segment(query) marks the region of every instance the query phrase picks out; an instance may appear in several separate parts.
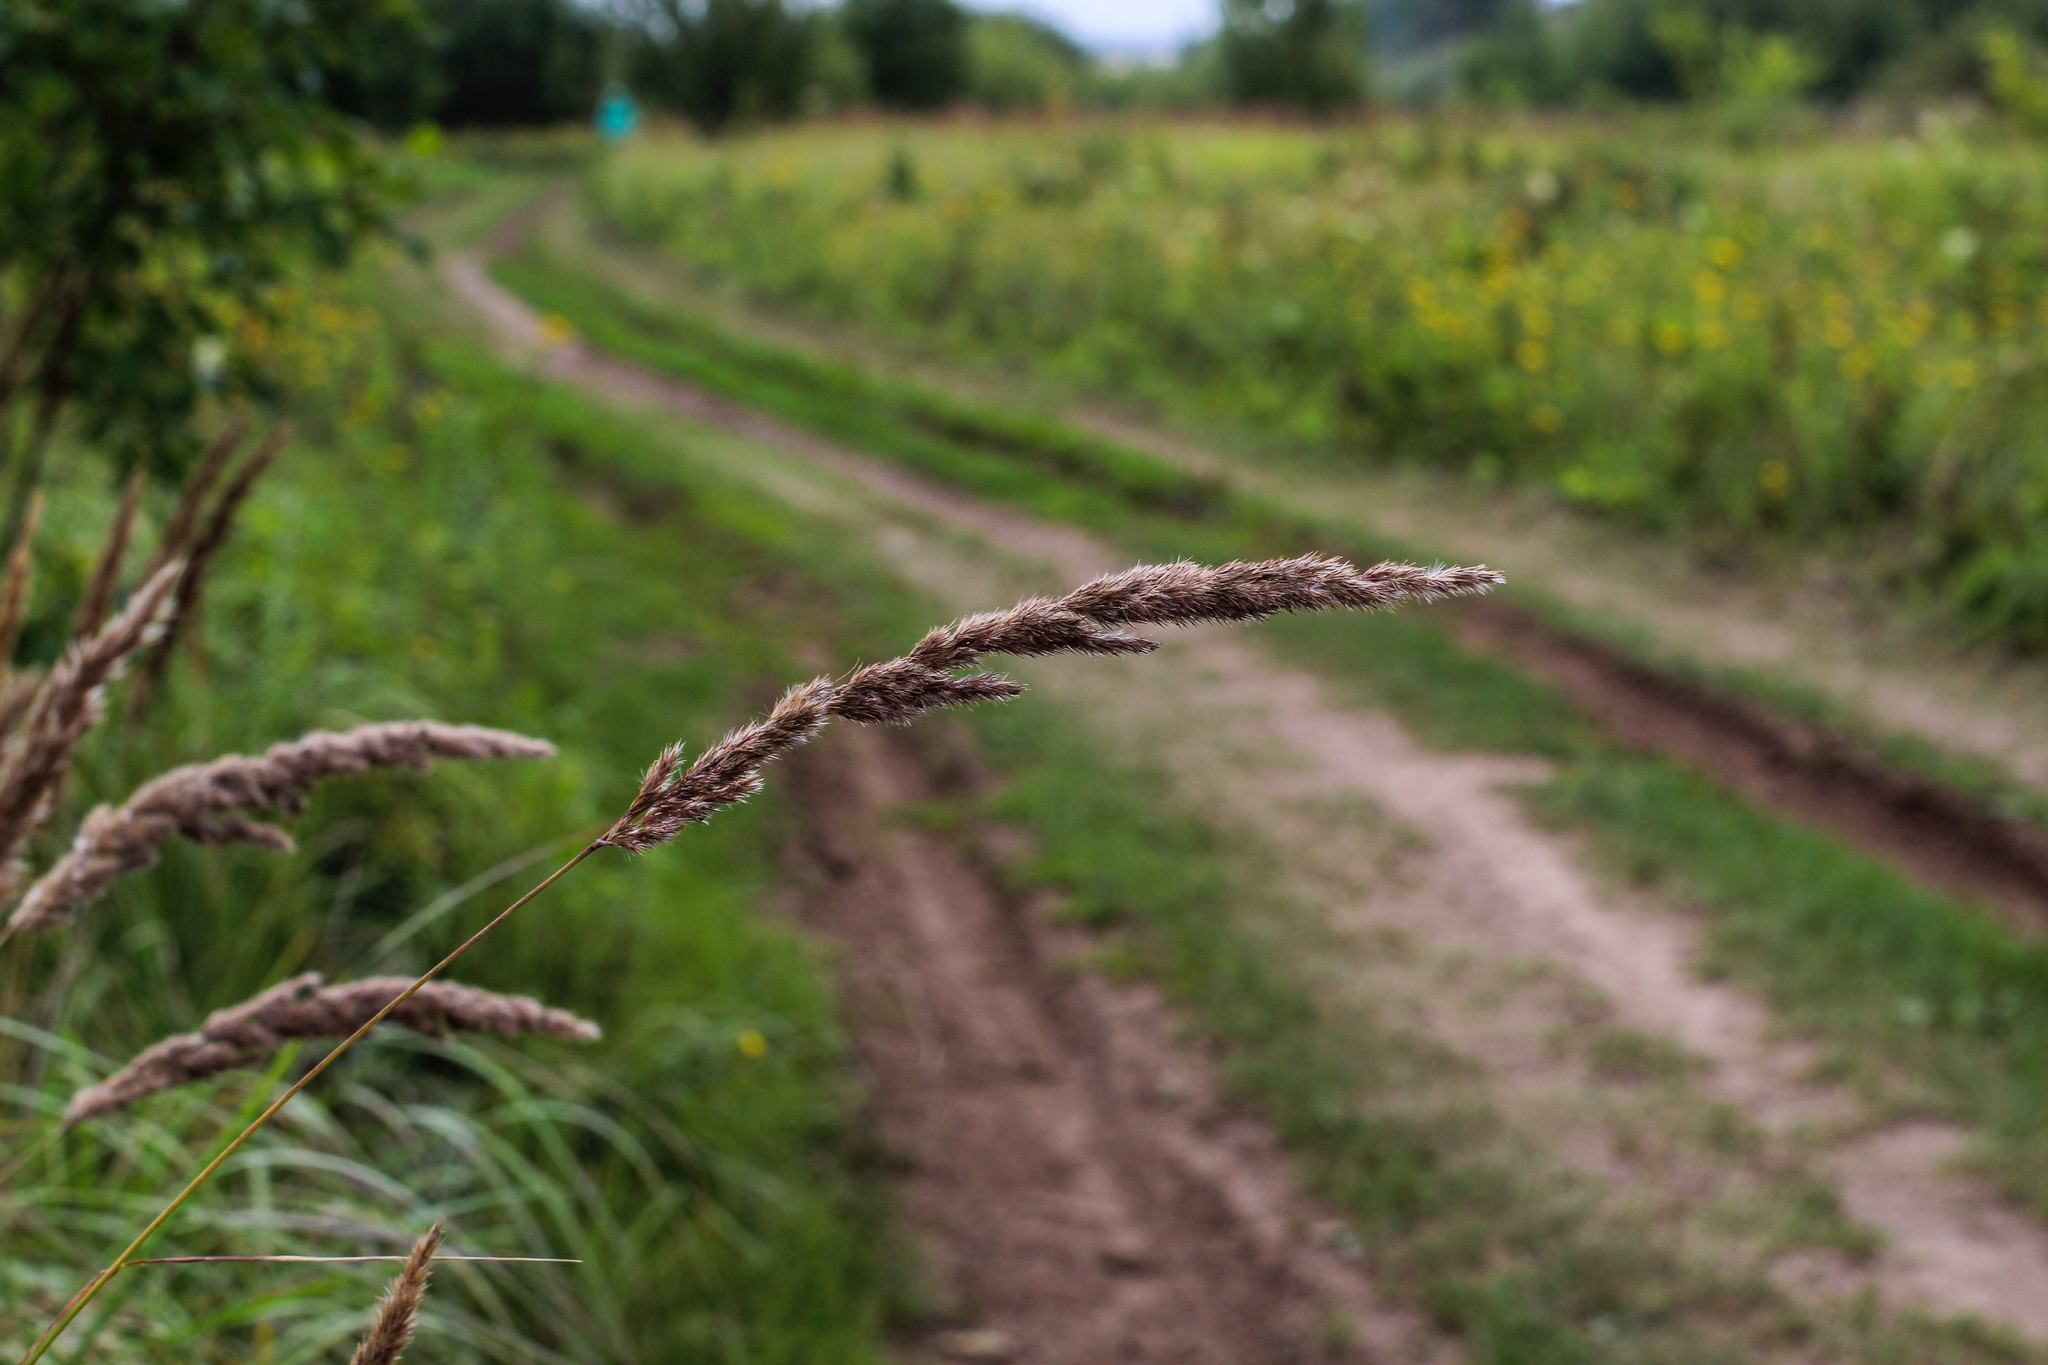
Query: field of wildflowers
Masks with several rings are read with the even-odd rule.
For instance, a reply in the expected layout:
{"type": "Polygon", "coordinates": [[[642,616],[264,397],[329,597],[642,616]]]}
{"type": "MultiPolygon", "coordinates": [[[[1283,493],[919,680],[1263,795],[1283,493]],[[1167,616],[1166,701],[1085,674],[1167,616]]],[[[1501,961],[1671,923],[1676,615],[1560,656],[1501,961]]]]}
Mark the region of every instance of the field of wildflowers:
{"type": "Polygon", "coordinates": [[[1424,461],[1480,482],[1537,483],[1574,504],[1731,550],[1773,538],[1857,553],[1991,637],[2024,648],[2048,647],[2048,295],[2048,173],[2031,142],[1964,119],[1929,118],[1905,134],[1827,133],[1741,150],[1644,119],[1560,123],[1397,121],[1323,131],[1252,125],[1043,124],[814,127],[713,143],[662,137],[613,153],[592,176],[592,199],[609,221],[773,302],[922,346],[1028,365],[1061,386],[1140,402],[1274,444],[1355,459],[1424,461]]]}

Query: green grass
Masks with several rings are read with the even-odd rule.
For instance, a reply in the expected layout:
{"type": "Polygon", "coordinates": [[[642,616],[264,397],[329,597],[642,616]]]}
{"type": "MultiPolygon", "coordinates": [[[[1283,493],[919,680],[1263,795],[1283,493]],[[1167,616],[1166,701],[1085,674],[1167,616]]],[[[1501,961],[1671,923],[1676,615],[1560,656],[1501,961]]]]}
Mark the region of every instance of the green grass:
{"type": "Polygon", "coordinates": [[[1479,485],[1522,482],[1593,512],[1740,553],[1775,544],[1842,551],[1984,635],[2028,649],[2048,645],[2048,539],[2039,534],[2048,317],[2038,310],[2048,189],[2032,139],[1933,127],[1882,137],[1846,129],[1763,148],[1733,149],[1620,112],[1569,121],[1445,115],[1324,129],[1100,119],[1003,126],[811,125],[716,141],[651,136],[594,161],[588,198],[607,223],[776,305],[835,320],[932,352],[978,360],[1345,463],[1404,458],[1479,485]],[[908,194],[889,167],[915,166],[908,194]]]}
{"type": "MultiPolygon", "coordinates": [[[[2021,939],[1986,911],[1916,887],[1839,842],[1756,810],[1709,784],[1599,742],[1594,725],[1565,698],[1498,661],[1462,648],[1424,616],[1380,620],[1369,630],[1311,616],[1274,624],[1273,639],[1291,654],[1370,700],[1394,706],[1421,735],[1439,744],[1537,754],[1557,761],[1560,775],[1537,795],[1545,810],[1592,835],[1595,848],[1619,873],[1653,875],[1700,915],[1710,943],[1727,968],[1850,1057],[1903,1063],[1920,1090],[1916,1100],[1982,1128],[1985,1160],[2029,1206],[2048,1214],[2047,1075],[2040,1064],[2048,1033],[2048,947],[2021,939]]],[[[1167,512],[1125,492],[1125,463],[1064,467],[1067,456],[1020,454],[1005,441],[933,436],[914,417],[918,387],[627,299],[597,275],[536,245],[496,267],[500,277],[539,306],[564,314],[593,342],[651,367],[700,382],[955,486],[1103,533],[1138,555],[1215,558],[1324,547],[1368,557],[1395,549],[1342,528],[1302,524],[1238,494],[1167,512]]],[[[951,405],[975,408],[980,430],[1013,431],[1025,419],[949,396],[951,405]]],[[[1062,451],[1097,450],[1102,444],[1068,432],[1062,451]]]]}
{"type": "MultiPolygon", "coordinates": [[[[1036,851],[1014,871],[1025,883],[1058,891],[1063,913],[1105,934],[1099,968],[1161,981],[1221,1059],[1229,1094],[1263,1112],[1295,1155],[1304,1181],[1345,1219],[1334,1240],[1356,1246],[1388,1299],[1415,1304],[1484,1365],[1703,1365],[1785,1354],[1871,1361],[2018,1362],[2038,1357],[1991,1332],[1887,1314],[1808,1312],[1791,1303],[1756,1265],[1728,1264],[1685,1252],[1651,1217],[1609,1210],[1593,1183],[1565,1171],[1502,1120],[1468,1082],[1469,1065],[1316,973],[1315,961],[1353,961],[1313,914],[1277,895],[1254,850],[1199,816],[1159,800],[1167,779],[1108,759],[1083,717],[1063,717],[1026,704],[982,712],[974,725],[1002,780],[984,802],[988,815],[1030,829],[1036,851]]],[[[1828,1188],[1797,1184],[1770,1192],[1784,1201],[1771,1234],[1780,1244],[1868,1252],[1867,1235],[1843,1221],[1828,1188]]],[[[1679,1082],[1690,1068],[1664,1044],[1611,1032],[1592,1042],[1595,1064],[1630,1070],[1640,1083],[1679,1082]]]]}
{"type": "MultiPolygon", "coordinates": [[[[1360,558],[1435,559],[1428,547],[1189,474],[1155,457],[1062,423],[1046,411],[1007,408],[718,324],[688,306],[697,289],[674,286],[682,268],[570,215],[573,243],[594,253],[575,262],[565,259],[550,229],[535,233],[517,255],[494,263],[495,274],[534,301],[588,325],[590,339],[620,355],[678,374],[975,492],[1028,508],[1040,515],[1122,533],[1132,510],[1158,512],[1189,545],[1198,526],[1224,524],[1223,544],[1323,544],[1360,558]],[[1108,495],[1105,500],[1076,496],[1084,487],[1108,495]]],[[[1763,705],[1793,720],[1831,731],[1885,762],[1952,788],[2012,818],[2048,826],[2048,797],[1981,760],[1881,726],[1810,688],[1751,669],[1715,665],[1674,653],[1621,622],[1595,615],[1525,584],[1516,584],[1514,600],[1555,628],[1602,643],[1677,679],[1763,705]]]]}
{"type": "MultiPolygon", "coordinates": [[[[295,410],[300,433],[251,507],[208,598],[204,667],[180,666],[164,704],[141,731],[110,725],[90,749],[62,835],[88,800],[115,797],[163,766],[361,720],[421,716],[503,725],[556,740],[559,760],[335,782],[297,825],[298,855],[171,847],[162,868],[124,883],[69,936],[10,955],[0,1069],[10,1153],[47,1132],[73,1085],[286,974],[315,967],[337,977],[419,969],[534,879],[631,796],[641,766],[674,737],[714,738],[793,672],[792,644],[843,638],[831,604],[848,579],[811,550],[812,527],[690,465],[688,441],[511,374],[419,312],[415,281],[372,284],[352,342],[295,410]],[[526,852],[538,860],[421,922],[416,913],[471,878],[526,852]]],[[[898,1283],[824,964],[794,931],[763,915],[791,817],[771,796],[649,857],[591,863],[463,961],[456,979],[528,993],[597,1018],[608,1036],[591,1050],[395,1038],[363,1048],[239,1158],[151,1248],[157,1254],[390,1250],[442,1214],[463,1251],[583,1258],[581,1267],[450,1268],[438,1278],[420,1349],[432,1357],[531,1362],[678,1359],[759,1363],[874,1359],[898,1283]],[[737,1046],[749,1029],[769,1040],[758,1059],[737,1046]]],[[[62,1140],[29,1163],[0,1199],[0,1350],[17,1349],[190,1172],[282,1071],[165,1095],[62,1140]]],[[[338,1358],[363,1327],[387,1269],[193,1267],[130,1271],[65,1339],[53,1360],[306,1361],[338,1358]]],[[[107,506],[107,491],[82,459],[56,493],[35,639],[55,641],[107,506]]]]}

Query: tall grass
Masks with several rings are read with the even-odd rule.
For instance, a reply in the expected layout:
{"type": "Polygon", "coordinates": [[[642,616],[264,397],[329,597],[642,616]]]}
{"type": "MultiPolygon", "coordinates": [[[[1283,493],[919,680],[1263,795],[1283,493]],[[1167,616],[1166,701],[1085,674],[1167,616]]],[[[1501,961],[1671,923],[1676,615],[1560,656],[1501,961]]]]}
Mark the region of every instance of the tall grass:
{"type": "MultiPolygon", "coordinates": [[[[736,709],[751,677],[787,662],[746,602],[778,602],[787,582],[777,519],[664,478],[645,435],[558,395],[538,395],[486,363],[365,317],[362,352],[307,399],[299,437],[247,512],[210,591],[204,653],[174,667],[147,724],[90,738],[73,784],[77,803],[118,796],[177,762],[368,718],[457,714],[560,736],[563,758],[527,772],[370,775],[314,794],[293,853],[165,845],[162,865],[116,885],[61,938],[16,941],[5,965],[5,1154],[29,1152],[0,1196],[0,1341],[19,1354],[91,1270],[305,1061],[288,1045],[270,1069],[163,1094],[50,1142],[71,1092],[216,1008],[307,968],[345,978],[418,969],[498,888],[616,800],[649,735],[736,709]],[[655,496],[629,525],[590,500],[605,480],[637,480],[655,496]]],[[[809,950],[754,909],[772,881],[780,820],[772,808],[621,878],[601,872],[530,928],[479,951],[468,979],[565,1003],[608,1026],[593,1056],[399,1033],[366,1049],[238,1156],[151,1249],[166,1254],[389,1252],[443,1214],[456,1252],[578,1258],[582,1265],[504,1267],[449,1261],[427,1306],[423,1330],[482,1360],[867,1359],[889,1296],[869,1186],[859,1173],[829,989],[809,950]]],[[[127,1270],[57,1346],[53,1359],[332,1359],[365,1329],[376,1273],[360,1267],[200,1265],[127,1270]]],[[[83,475],[53,490],[25,652],[47,658],[86,588],[111,499],[83,475]]]]}
{"type": "Polygon", "coordinates": [[[1575,504],[1656,528],[1688,528],[1713,543],[1779,541],[1854,547],[1987,633],[2028,648],[2048,644],[2048,543],[2039,534],[2048,320],[2040,307],[2048,184],[2032,142],[1929,122],[1918,134],[1732,149],[1642,117],[1544,125],[1391,120],[1343,132],[1093,123],[1001,129],[815,128],[710,144],[661,138],[610,155],[592,175],[592,199],[609,222],[767,300],[875,328],[934,350],[1032,366],[1062,382],[1349,459],[1416,459],[1471,480],[1536,482],[1575,504]],[[918,193],[895,192],[888,168],[899,155],[916,163],[918,193]]]}
{"type": "MultiPolygon", "coordinates": [[[[601,850],[648,851],[761,790],[761,767],[836,717],[864,723],[902,723],[934,709],[1014,697],[1022,688],[978,667],[985,655],[1124,654],[1153,648],[1126,626],[1256,620],[1279,612],[1374,608],[1483,590],[1498,580],[1488,571],[1382,565],[1361,572],[1340,561],[1310,556],[1209,569],[1185,563],[1141,568],[1095,581],[1056,601],[1033,600],[932,631],[904,657],[792,688],[761,721],[734,731],[687,762],[680,744],[662,752],[623,815],[545,879],[412,977],[370,977],[330,987],[308,972],[208,1016],[199,1028],[156,1043],[112,1076],[77,1091],[56,1128],[16,1159],[43,1182],[25,1187],[53,1208],[124,1192],[82,1243],[103,1242],[124,1219],[140,1230],[26,1341],[24,1365],[60,1348],[93,1353],[131,1321],[141,1343],[163,1340],[163,1323],[121,1311],[135,1278],[177,1264],[185,1277],[227,1265],[277,1264],[237,1249],[224,1257],[143,1255],[184,1223],[223,1231],[220,1189],[270,1165],[320,1167],[286,1129],[287,1106],[390,1020],[433,1032],[448,1028],[594,1039],[597,1029],[532,1001],[445,985],[435,979],[458,958],[501,939],[514,914],[601,850]],[[161,1205],[143,1180],[123,1186],[74,1162],[70,1130],[85,1124],[119,1146],[131,1117],[276,1055],[268,1083],[247,1092],[225,1143],[202,1161],[185,1141],[172,1147],[190,1171],[161,1205]],[[293,1039],[348,1035],[288,1085],[293,1039]]],[[[229,758],[173,770],[145,784],[125,805],[97,807],[68,851],[35,883],[10,927],[33,934],[78,930],[79,911],[133,875],[149,872],[174,833],[201,844],[248,844],[289,856],[296,845],[278,830],[248,817],[300,810],[323,779],[447,757],[537,756],[551,751],[510,734],[471,727],[384,724],[277,745],[258,758],[229,758]]],[[[194,568],[219,550],[226,528],[215,519],[193,534],[184,558],[167,553],[132,601],[82,649],[71,648],[49,675],[0,776],[0,810],[26,835],[90,729],[115,656],[143,649],[174,610],[196,604],[194,568]]],[[[431,1247],[423,1241],[357,1354],[360,1361],[394,1360],[415,1326],[431,1247]]],[[[29,1050],[22,1097],[48,1114],[53,1106],[44,1059],[55,1052],[94,1067],[58,1030],[19,1031],[29,1050]]],[[[661,1187],[651,1146],[620,1123],[606,1136],[640,1185],[661,1187]]],[[[92,947],[82,933],[66,951],[45,1013],[65,1008],[92,947]]],[[[363,1162],[352,1168],[354,1180],[408,1193],[412,1182],[363,1162]]],[[[532,1170],[516,1180],[518,1202],[557,1200],[532,1170]]],[[[509,1344],[525,1312],[546,1297],[523,1294],[503,1328],[509,1344]]],[[[768,1050],[767,1035],[748,1029],[737,1048],[744,1059],[768,1050]]],[[[588,1306],[539,1332],[555,1338],[589,1319],[588,1306]]],[[[245,500],[250,481],[231,481],[222,501],[232,509],[245,500]]],[[[178,969],[168,963],[155,984],[170,992],[178,969]]],[[[543,1127],[541,1147],[574,1145],[543,1127]]],[[[129,531],[119,511],[111,539],[125,543],[129,531]]],[[[229,1299],[222,1315],[231,1319],[245,1300],[229,1299]]],[[[356,1221],[327,1233],[363,1233],[356,1221]]],[[[153,1177],[177,1166],[150,1162],[153,1177]]],[[[416,1153],[400,1169],[419,1173],[416,1153]]]]}

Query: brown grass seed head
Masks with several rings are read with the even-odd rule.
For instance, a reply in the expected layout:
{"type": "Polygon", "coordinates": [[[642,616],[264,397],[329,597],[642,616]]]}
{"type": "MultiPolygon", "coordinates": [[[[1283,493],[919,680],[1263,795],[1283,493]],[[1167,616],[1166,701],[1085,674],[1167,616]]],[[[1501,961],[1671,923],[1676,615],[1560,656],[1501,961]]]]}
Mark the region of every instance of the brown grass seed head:
{"type": "Polygon", "coordinates": [[[681,745],[670,746],[650,767],[628,811],[597,842],[635,852],[648,850],[760,790],[764,764],[806,741],[835,716],[863,723],[905,723],[930,710],[1016,697],[1023,685],[998,674],[965,673],[989,654],[1033,656],[1063,653],[1118,655],[1149,652],[1155,643],[1112,627],[1135,624],[1184,625],[1258,620],[1281,612],[1338,609],[1368,610],[1488,591],[1504,580],[1487,567],[1425,567],[1387,562],[1362,571],[1334,556],[1308,555],[1295,558],[1208,566],[1187,562],[1141,566],[1094,580],[1060,599],[1031,598],[1005,611],[978,614],[931,631],[904,657],[855,669],[840,682],[823,676],[790,689],[763,721],[732,731],[685,768],[681,745]]]}

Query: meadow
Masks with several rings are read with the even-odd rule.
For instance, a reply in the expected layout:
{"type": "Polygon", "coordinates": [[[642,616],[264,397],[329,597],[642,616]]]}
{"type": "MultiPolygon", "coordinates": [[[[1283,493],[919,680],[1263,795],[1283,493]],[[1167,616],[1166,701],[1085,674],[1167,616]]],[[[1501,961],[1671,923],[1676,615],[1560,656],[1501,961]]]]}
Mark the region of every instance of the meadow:
{"type": "MultiPolygon", "coordinates": [[[[1433,1041],[1322,994],[1312,965],[1329,946],[1260,942],[1276,910],[1228,838],[1171,816],[1149,835],[1125,784],[1105,787],[1099,757],[1067,753],[1014,715],[992,714],[984,728],[1001,764],[1024,779],[1002,807],[1049,841],[1038,869],[1071,897],[1070,910],[1129,938],[1110,966],[1166,981],[1219,1044],[1239,1092],[1275,1121],[1318,1189],[1355,1218],[1375,1270],[1487,1360],[1715,1360],[1794,1343],[1845,1359],[2026,1359],[2024,1349],[1965,1328],[1879,1315],[1805,1321],[1764,1283],[1663,1255],[1661,1234],[1606,1212],[1568,1174],[1526,1167],[1525,1137],[1470,1088],[1422,1082],[1441,1062],[1433,1041]]],[[[1654,890],[1706,926],[1712,971],[1742,982],[1827,1049],[1826,1067],[1892,1112],[1954,1114],[1982,1139],[1974,1154],[2025,1205],[2048,1208],[2038,1171],[2041,942],[1968,905],[1921,888],[1862,852],[1755,808],[1682,768],[1602,740],[1597,717],[1501,661],[1460,646],[1437,620],[1418,614],[1359,624],[1302,618],[1268,626],[1267,640],[1364,705],[1390,707],[1410,730],[1447,750],[1540,757],[1554,775],[1529,793],[1542,816],[1580,832],[1620,881],[1654,890]]],[[[492,273],[589,345],[720,393],[965,492],[1103,535],[1135,557],[1220,559],[1315,542],[1360,558],[1413,553],[1347,521],[1311,521],[1029,408],[1007,406],[967,383],[953,388],[789,340],[786,328],[749,327],[718,307],[718,281],[577,232],[573,206],[538,224],[492,273]]],[[[1767,1219],[1790,1244],[1867,1255],[1870,1247],[1825,1186],[1779,1188],[1767,1219]]],[[[1723,1112],[1699,1118],[1708,1142],[1754,1154],[1723,1112]]]]}
{"type": "MultiPolygon", "coordinates": [[[[2048,953],[2037,937],[2000,923],[1981,906],[1931,892],[1828,836],[1758,810],[1696,775],[1603,738],[1599,718],[1508,663],[1459,643],[1440,622],[1418,614],[1357,625],[1305,617],[1272,622],[1267,638],[1365,702],[1393,707],[1412,730],[1446,749],[1536,755],[1558,766],[1534,796],[1548,816],[1588,830],[1613,866],[1713,916],[1718,967],[1738,972],[1786,1013],[1843,1045],[1838,1065],[1883,1089],[1869,1062],[1880,1055],[1924,1078],[1985,1131],[1984,1160],[2023,1202],[2048,1210],[2048,1185],[2037,1179],[2045,1092],[2033,1080],[2048,1021],[2039,1008],[2048,953]]],[[[965,491],[1106,534],[1136,558],[1253,558],[1302,542],[1330,545],[1360,560],[1418,553],[1346,522],[1311,521],[1044,416],[873,370],[724,325],[679,305],[639,263],[559,254],[544,233],[495,269],[507,283],[605,350],[710,387],[965,491]]]]}
{"type": "MultiPolygon", "coordinates": [[[[2021,145],[1972,131],[1636,160],[1600,127],[1444,124],[1307,132],[1279,127],[825,126],[710,145],[662,139],[595,157],[568,139],[444,160],[414,225],[445,252],[489,247],[493,275],[551,316],[546,327],[945,485],[1094,535],[1132,559],[1407,554],[1356,523],[1310,518],[1032,409],[751,331],[691,302],[707,280],[979,367],[1007,365],[1315,460],[1415,459],[1484,485],[1509,479],[1728,551],[1805,543],[1880,565],[2011,644],[2030,643],[2017,484],[2035,476],[2015,429],[2039,318],[2022,315],[2033,170],[2021,145]],[[1926,201],[1940,176],[2004,186],[2012,231],[1998,236],[1967,189],[1968,252],[1926,201]],[[1877,499],[1868,452],[1837,427],[1881,390],[1900,486],[1877,499]],[[1884,255],[1819,231],[1869,231],[1886,185],[1911,202],[1884,255]],[[1990,301],[1975,323],[1943,262],[1982,262],[1990,301]],[[1885,299],[1939,303],[1944,324],[1899,333],[1885,299]],[[1826,279],[1851,305],[1790,299],[1791,283],[1826,279]],[[2003,544],[1998,596],[1963,570],[2003,544]]],[[[368,720],[431,715],[552,739],[558,758],[338,781],[295,823],[298,853],[173,847],[60,938],[0,948],[0,1079],[10,1100],[0,1234],[0,1347],[19,1346],[208,1153],[316,1054],[288,1047],[268,1070],[172,1093],[55,1138],[66,1098],[148,1044],[295,972],[416,972],[610,820],[661,743],[709,740],[825,659],[884,658],[942,616],[907,585],[876,525],[836,521],[752,476],[789,454],[532,378],[489,353],[424,266],[388,255],[343,283],[306,289],[291,327],[237,340],[288,363],[294,436],[237,529],[187,653],[142,721],[109,725],[87,748],[67,817],[175,763],[368,720]]],[[[594,1046],[380,1034],[243,1151],[151,1249],[157,1253],[397,1251],[438,1216],[460,1252],[580,1258],[581,1265],[442,1265],[418,1354],[512,1361],[877,1359],[945,1314],[917,1279],[827,953],[789,919],[803,816],[772,783],[764,798],[643,859],[600,862],[462,962],[457,979],[530,994],[604,1026],[594,1046]]],[[[1576,1016],[1545,1042],[1655,1108],[1673,1150],[1743,1168],[1755,1189],[1679,1214],[1572,1167],[1453,1047],[1341,978],[1410,961],[1392,938],[1359,952],[1286,887],[1254,834],[1230,829],[1077,716],[1037,700],[945,723],[982,782],[906,817],[975,844],[994,823],[1027,835],[990,873],[1096,936],[1086,968],[1163,987],[1237,1108],[1263,1116],[1384,1291],[1480,1362],[2032,1361],[2038,1350],[1995,1328],[1872,1298],[1813,1303],[1776,1278],[1780,1257],[1878,1255],[1833,1188],[1696,1085],[1694,1063],[1662,1040],[1576,1016]]],[[[1819,1068],[1883,1119],[1935,1115],[1972,1134],[1971,1170],[2042,1212],[2048,956],[2038,936],[1601,733],[1600,719],[1421,614],[1362,622],[1302,616],[1263,628],[1269,648],[1448,756],[1483,753],[1543,767],[1523,796],[1610,876],[1699,926],[1707,971],[1737,983],[1825,1053],[1819,1068]]],[[[47,1358],[326,1360],[359,1335],[383,1268],[213,1265],[131,1268],[47,1358]]],[[[24,661],[55,654],[114,504],[102,467],[68,450],[51,484],[24,661]]],[[[145,505],[145,543],[170,506],[159,489],[145,505]]]]}
{"type": "Polygon", "coordinates": [[[1390,118],[1328,131],[1253,124],[1054,121],[1026,125],[816,126],[714,142],[658,137],[610,154],[590,173],[589,198],[609,225],[793,313],[851,323],[938,355],[1025,367],[1067,390],[1127,401],[1185,424],[1232,431],[1267,454],[1421,464],[1482,486],[1515,482],[1656,532],[1680,532],[1724,562],[1795,547],[1844,557],[1895,597],[1916,598],[1980,635],[2027,650],[2048,644],[2048,465],[2044,465],[2048,181],[2034,144],[1980,120],[1934,113],[1898,130],[1831,131],[1797,120],[1783,138],[1738,146],[1674,114],[1560,121],[1390,118]]]}

